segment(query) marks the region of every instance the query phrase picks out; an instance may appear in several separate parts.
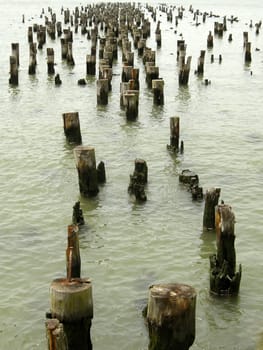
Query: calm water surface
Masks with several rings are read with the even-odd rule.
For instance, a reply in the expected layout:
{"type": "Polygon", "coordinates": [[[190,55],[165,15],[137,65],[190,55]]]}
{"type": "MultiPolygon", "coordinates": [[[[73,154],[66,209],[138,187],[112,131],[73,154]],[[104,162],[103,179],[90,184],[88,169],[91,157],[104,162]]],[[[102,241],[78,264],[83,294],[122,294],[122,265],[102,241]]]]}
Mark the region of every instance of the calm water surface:
{"type": "Polygon", "coordinates": [[[80,34],[74,35],[73,52],[76,65],[70,69],[61,59],[60,42],[48,39],[43,50],[37,53],[37,74],[33,77],[28,75],[28,57],[27,28],[34,23],[43,23],[39,16],[42,9],[51,6],[59,19],[61,4],[72,9],[81,3],[68,0],[63,3],[52,1],[0,1],[1,15],[0,95],[1,143],[0,153],[2,207],[0,213],[1,228],[0,343],[0,349],[46,349],[45,328],[45,312],[49,310],[49,287],[52,280],[65,275],[65,257],[67,225],[71,223],[72,207],[80,199],[86,223],[79,233],[82,263],[82,276],[91,278],[93,283],[94,317],[92,328],[92,340],[95,350],[146,350],[148,345],[148,336],[141,314],[142,309],[146,305],[149,285],[162,282],[176,282],[191,284],[197,290],[196,337],[192,350],[211,349],[243,350],[262,349],[263,338],[262,219],[263,125],[262,121],[263,73],[263,47],[262,30],[256,37],[254,27],[249,29],[250,18],[255,23],[262,19],[263,9],[261,1],[239,2],[192,1],[193,7],[222,16],[238,15],[240,22],[228,23],[228,30],[221,39],[214,37],[214,49],[206,52],[204,77],[212,81],[208,87],[194,74],[201,49],[205,49],[208,32],[213,29],[214,17],[196,27],[188,9],[190,2],[183,4],[186,9],[183,19],[175,29],[175,23],[167,23],[165,14],[157,11],[157,19],[161,21],[162,47],[157,50],[154,38],[156,23],[152,23],[152,34],[146,45],[156,50],[156,62],[165,81],[165,103],[163,107],[153,107],[153,97],[145,82],[145,71],[141,60],[135,52],[135,66],[140,68],[140,96],[138,121],[129,124],[119,106],[119,86],[122,67],[121,52],[113,67],[112,91],[107,107],[96,107],[96,78],[90,79],[85,87],[79,87],[76,81],[86,75],[86,54],[90,52],[90,42],[80,34]],[[204,190],[214,187],[221,187],[221,199],[232,206],[236,216],[236,242],[237,264],[242,263],[243,271],[239,296],[235,299],[216,299],[209,295],[209,255],[215,252],[215,234],[202,230],[203,202],[192,202],[189,192],[179,184],[178,174],[187,167],[197,173],[204,190]],[[66,143],[63,131],[62,113],[79,111],[83,144],[95,146],[97,161],[104,160],[108,180],[95,199],[80,198],[72,147],[66,143]],[[134,161],[137,156],[147,161],[149,172],[146,204],[138,205],[126,194],[130,176],[134,169],[134,161]],[[192,65],[188,87],[178,87],[178,69],[176,61],[176,45],[181,33],[187,44],[187,55],[192,56],[192,65]],[[171,116],[180,116],[181,137],[185,145],[185,153],[176,157],[167,152],[166,145],[170,141],[169,120],[171,116]],[[12,42],[20,42],[19,87],[9,87],[9,60],[12,42]],[[56,88],[52,77],[47,76],[46,47],[53,47],[55,51],[56,72],[60,74],[63,84],[56,88]],[[243,31],[248,31],[252,49],[252,61],[250,65],[244,65],[243,31]],[[212,52],[216,58],[213,64],[209,61],[212,52]],[[222,65],[217,60],[220,53],[223,58],[222,65]],[[228,43],[229,32],[234,40],[228,43]],[[25,13],[25,24],[21,22],[25,13]]]}

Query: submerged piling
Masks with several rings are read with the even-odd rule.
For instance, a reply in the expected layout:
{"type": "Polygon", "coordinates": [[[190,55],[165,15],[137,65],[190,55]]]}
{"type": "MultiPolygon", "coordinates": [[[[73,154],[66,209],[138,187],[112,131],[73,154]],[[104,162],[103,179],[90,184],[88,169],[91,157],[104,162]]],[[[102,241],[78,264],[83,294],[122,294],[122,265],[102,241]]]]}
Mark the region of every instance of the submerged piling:
{"type": "Polygon", "coordinates": [[[142,159],[136,159],[135,162],[135,167],[133,175],[130,175],[130,183],[128,188],[128,192],[135,195],[136,200],[141,201],[146,201],[147,199],[144,187],[148,181],[148,169],[146,161],[142,159]]]}

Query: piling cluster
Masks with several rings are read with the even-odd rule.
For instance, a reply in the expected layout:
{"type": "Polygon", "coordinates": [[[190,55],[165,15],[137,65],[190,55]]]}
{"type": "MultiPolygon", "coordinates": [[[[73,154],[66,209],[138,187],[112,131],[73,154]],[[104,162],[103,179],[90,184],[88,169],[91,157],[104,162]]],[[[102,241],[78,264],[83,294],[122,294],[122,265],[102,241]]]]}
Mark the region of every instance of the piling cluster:
{"type": "MultiPolygon", "coordinates": [[[[58,21],[56,14],[49,7],[47,16],[43,8],[41,15],[45,20],[45,25],[34,24],[28,28],[29,60],[28,75],[36,75],[37,52],[45,47],[47,34],[52,40],[59,40],[61,48],[61,59],[73,68],[75,64],[73,52],[74,36],[79,33],[91,43],[91,49],[86,55],[85,67],[86,77],[78,80],[78,85],[86,86],[87,76],[96,76],[96,93],[98,106],[106,106],[110,101],[109,97],[112,90],[112,80],[114,76],[114,60],[122,59],[122,68],[120,76],[120,108],[124,111],[128,123],[136,120],[139,115],[140,87],[140,77],[144,75],[147,88],[152,92],[154,105],[164,105],[164,80],[160,75],[155,49],[148,46],[147,40],[154,30],[156,49],[161,50],[163,39],[161,21],[156,21],[158,11],[165,15],[168,22],[174,23],[176,28],[184,18],[185,8],[162,4],[155,7],[145,4],[146,11],[141,11],[142,4],[128,3],[102,3],[76,7],[73,11],[61,8],[62,21],[58,21]],[[134,65],[135,51],[143,66],[143,71],[134,65]]],[[[90,278],[81,278],[81,264],[78,233],[80,226],[85,224],[79,200],[73,207],[72,224],[68,226],[68,245],[66,251],[66,277],[52,281],[50,289],[51,306],[47,316],[46,326],[49,350],[80,349],[92,349],[90,331],[93,314],[92,287],[90,278]]],[[[203,196],[203,188],[199,184],[199,176],[191,170],[185,168],[179,175],[179,181],[190,191],[193,200],[205,200],[203,218],[203,229],[216,233],[217,253],[210,256],[210,292],[219,295],[232,295],[238,293],[241,279],[241,264],[236,271],[236,258],[234,245],[235,237],[234,231],[235,217],[231,207],[222,203],[218,205],[221,188],[210,188],[203,196]]],[[[185,284],[171,283],[151,285],[145,315],[149,332],[149,350],[189,349],[195,338],[195,316],[196,292],[194,288],[185,284]]],[[[105,164],[102,160],[97,166],[94,147],[82,145],[82,140],[79,116],[78,112],[62,112],[64,132],[67,142],[72,145],[78,177],[80,195],[88,198],[97,196],[101,185],[106,182],[105,164]]],[[[216,38],[222,38],[227,30],[227,21],[233,23],[239,20],[235,17],[225,18],[221,21],[211,12],[202,13],[190,6],[188,11],[193,17],[193,22],[196,27],[206,22],[208,18],[216,18],[206,40],[207,51],[212,52],[216,38]]],[[[148,182],[148,166],[144,159],[136,158],[134,163],[135,167],[128,186],[128,192],[138,203],[147,201],[146,186],[148,182]]],[[[186,55],[187,45],[182,36],[177,39],[177,50],[176,61],[178,69],[178,83],[179,87],[188,85],[191,67],[192,57],[186,55]]],[[[170,117],[170,143],[167,147],[168,151],[178,156],[184,151],[184,143],[180,139],[180,117],[170,117]]],[[[19,82],[19,43],[12,43],[11,47],[9,84],[16,86],[19,82]]],[[[59,87],[62,83],[60,74],[55,71],[55,56],[53,48],[46,47],[47,74],[54,78],[54,83],[59,87]]],[[[244,61],[248,65],[251,61],[251,43],[248,38],[248,32],[243,32],[244,61]]],[[[199,77],[204,75],[206,51],[201,48],[195,72],[199,77]]],[[[255,24],[257,36],[260,32],[261,22],[255,24]]],[[[204,79],[205,85],[210,85],[210,80],[204,79]]],[[[231,32],[228,38],[229,43],[233,40],[231,32]]],[[[211,64],[215,61],[211,53],[211,64]]],[[[221,53],[217,61],[222,62],[221,53]]]]}

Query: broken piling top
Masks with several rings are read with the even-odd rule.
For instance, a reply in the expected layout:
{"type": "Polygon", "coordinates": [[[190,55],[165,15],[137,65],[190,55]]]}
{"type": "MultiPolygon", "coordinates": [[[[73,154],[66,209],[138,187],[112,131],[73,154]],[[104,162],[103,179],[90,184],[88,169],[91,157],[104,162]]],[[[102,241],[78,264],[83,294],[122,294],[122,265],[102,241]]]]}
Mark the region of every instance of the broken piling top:
{"type": "Polygon", "coordinates": [[[78,146],[74,148],[74,155],[77,171],[78,169],[79,185],[80,193],[85,196],[95,196],[99,192],[98,183],[98,175],[96,167],[95,148],[88,146],[78,146]]]}
{"type": "Polygon", "coordinates": [[[175,283],[170,283],[166,284],[158,284],[150,286],[149,291],[147,314],[147,319],[149,331],[149,336],[150,340],[149,349],[153,350],[164,349],[162,350],[179,349],[187,350],[193,344],[195,337],[195,320],[196,298],[196,292],[194,288],[188,285],[175,283]]]}
{"type": "Polygon", "coordinates": [[[234,236],[234,234],[235,216],[231,206],[224,204],[220,204],[215,207],[215,218],[216,228],[217,240],[220,240],[221,233],[234,236]]]}
{"type": "Polygon", "coordinates": [[[203,227],[207,229],[207,230],[211,230],[215,229],[215,208],[218,204],[218,202],[221,190],[220,188],[210,188],[210,189],[206,191],[205,200],[205,204],[203,218],[203,227]]]}
{"type": "Polygon", "coordinates": [[[94,147],[90,146],[80,146],[82,145],[75,147],[73,151],[74,151],[74,156],[76,167],[78,167],[79,162],[82,160],[86,161],[90,166],[94,164],[95,164],[96,167],[95,151],[94,147]]]}
{"type": "Polygon", "coordinates": [[[59,278],[52,281],[50,288],[50,308],[52,316],[57,318],[61,322],[77,322],[87,318],[92,320],[93,316],[92,285],[90,279],[73,278],[69,281],[65,278],[59,278]]]}

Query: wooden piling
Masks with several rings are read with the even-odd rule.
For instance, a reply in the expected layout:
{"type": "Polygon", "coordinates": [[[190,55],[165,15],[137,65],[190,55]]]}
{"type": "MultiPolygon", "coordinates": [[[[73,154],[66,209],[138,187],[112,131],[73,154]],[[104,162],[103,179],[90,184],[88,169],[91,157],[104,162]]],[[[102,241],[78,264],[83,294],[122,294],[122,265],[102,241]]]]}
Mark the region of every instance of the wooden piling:
{"type": "Polygon", "coordinates": [[[213,48],[213,36],[211,31],[209,31],[209,34],[207,38],[207,48],[213,48]]]}
{"type": "Polygon", "coordinates": [[[91,75],[95,76],[96,74],[96,56],[92,55],[87,55],[86,58],[86,73],[87,75],[91,75]]]}
{"type": "Polygon", "coordinates": [[[16,56],[10,56],[10,73],[9,84],[14,85],[18,85],[18,69],[17,60],[16,56]]]}
{"type": "Polygon", "coordinates": [[[197,72],[200,76],[201,75],[204,73],[204,64],[205,54],[205,50],[201,50],[199,59],[198,60],[197,72]]]}
{"type": "Polygon", "coordinates": [[[32,43],[33,41],[33,30],[32,26],[29,26],[28,29],[28,43],[32,43]]]}
{"type": "Polygon", "coordinates": [[[109,84],[108,79],[98,79],[97,82],[97,104],[100,105],[106,105],[108,104],[108,100],[109,84]]]}
{"type": "MultiPolygon", "coordinates": [[[[63,324],[64,331],[67,341],[67,350],[92,350],[92,346],[90,332],[93,315],[92,285],[90,279],[72,278],[70,280],[63,278],[59,278],[52,281],[50,288],[50,304],[51,316],[63,324]]],[[[59,348],[52,348],[52,350],[63,350],[59,348]]]]}
{"type": "Polygon", "coordinates": [[[68,226],[68,243],[66,251],[66,259],[67,277],[68,279],[75,278],[80,278],[81,274],[81,263],[79,245],[78,230],[79,232],[78,225],[73,224],[68,226]]]}
{"type": "Polygon", "coordinates": [[[19,43],[12,43],[11,46],[11,53],[12,51],[11,55],[16,57],[17,66],[19,66],[20,62],[19,57],[19,43]]]}
{"type": "Polygon", "coordinates": [[[212,230],[215,229],[215,208],[218,204],[218,202],[221,190],[220,188],[212,188],[208,190],[207,189],[205,196],[205,204],[203,218],[203,227],[208,230],[212,230]]]}
{"type": "Polygon", "coordinates": [[[28,74],[30,75],[34,75],[36,72],[36,63],[37,65],[36,56],[37,52],[36,43],[31,42],[30,44],[29,51],[29,63],[28,74]]]}
{"type": "Polygon", "coordinates": [[[172,151],[174,151],[174,152],[179,150],[179,145],[180,127],[180,118],[178,117],[171,117],[170,120],[170,145],[167,145],[167,148],[172,151]]]}
{"type": "Polygon", "coordinates": [[[252,61],[251,50],[251,44],[250,42],[246,42],[245,49],[245,63],[250,63],[252,61]]]}
{"type": "Polygon", "coordinates": [[[105,165],[103,161],[100,161],[100,162],[97,167],[97,175],[98,183],[101,184],[105,183],[106,181],[106,176],[105,165]]]}
{"type": "Polygon", "coordinates": [[[184,169],[179,176],[179,182],[180,182],[189,186],[189,187],[200,184],[199,183],[199,179],[198,175],[194,172],[188,169],[184,169]]]}
{"type": "Polygon", "coordinates": [[[68,142],[77,144],[81,144],[82,140],[80,128],[79,116],[79,112],[72,112],[68,113],[63,113],[64,132],[68,142]]]}
{"type": "Polygon", "coordinates": [[[186,64],[182,58],[180,59],[179,57],[179,63],[180,61],[179,68],[179,85],[187,85],[189,80],[189,76],[191,64],[191,57],[190,55],[187,59],[186,64]]]}
{"type": "Polygon", "coordinates": [[[146,68],[146,81],[149,88],[152,88],[152,80],[160,79],[159,78],[159,67],[155,66],[152,62],[146,62],[145,66],[146,68]]]}
{"type": "Polygon", "coordinates": [[[67,58],[67,63],[72,66],[76,65],[75,64],[75,62],[73,56],[72,46],[72,42],[69,41],[67,44],[68,46],[67,51],[67,55],[66,60],[67,58]]]}
{"type": "Polygon", "coordinates": [[[74,205],[73,207],[72,222],[75,225],[79,225],[77,226],[84,225],[85,222],[84,219],[82,210],[80,206],[80,201],[77,201],[74,205]]]}
{"type": "Polygon", "coordinates": [[[47,68],[48,74],[55,74],[54,63],[54,49],[52,48],[47,48],[47,68]]]}
{"type": "Polygon", "coordinates": [[[144,187],[148,181],[148,169],[146,161],[138,158],[139,159],[135,159],[135,167],[133,175],[130,175],[130,183],[128,187],[128,192],[135,195],[136,200],[141,201],[146,201],[147,199],[145,192],[144,187]]]}
{"type": "Polygon", "coordinates": [[[138,114],[139,96],[139,92],[134,90],[128,90],[124,93],[123,98],[126,114],[127,121],[128,120],[134,120],[137,118],[138,114]]]}
{"type": "Polygon", "coordinates": [[[194,288],[185,284],[171,283],[166,284],[158,284],[150,286],[146,316],[149,334],[149,350],[169,350],[173,349],[188,350],[195,340],[195,321],[196,299],[196,292],[194,288]]]}
{"type": "Polygon", "coordinates": [[[37,33],[38,49],[42,49],[44,44],[46,43],[46,27],[41,25],[39,27],[38,25],[37,33]]]}
{"type": "Polygon", "coordinates": [[[163,79],[153,79],[152,81],[153,99],[153,103],[156,105],[163,105],[164,103],[164,93],[163,91],[164,83],[163,79]]]}
{"type": "Polygon", "coordinates": [[[55,85],[59,86],[60,84],[61,86],[62,82],[60,78],[60,76],[61,75],[57,74],[55,76],[54,82],[55,80],[55,85]]]}
{"type": "Polygon", "coordinates": [[[210,291],[217,295],[234,295],[238,294],[241,280],[241,265],[239,265],[239,271],[236,273],[236,256],[234,244],[235,238],[234,230],[235,220],[235,216],[230,205],[221,204],[215,207],[215,222],[216,230],[217,254],[210,255],[210,291]]]}
{"type": "Polygon", "coordinates": [[[74,154],[76,165],[78,172],[79,185],[80,193],[84,196],[95,196],[99,192],[98,183],[98,179],[96,166],[95,149],[89,146],[77,146],[74,150],[74,154]]]}
{"type": "Polygon", "coordinates": [[[48,350],[68,350],[68,345],[66,336],[63,325],[58,319],[54,318],[49,318],[51,319],[47,319],[45,324],[46,326],[46,334],[48,345],[48,350]]]}

